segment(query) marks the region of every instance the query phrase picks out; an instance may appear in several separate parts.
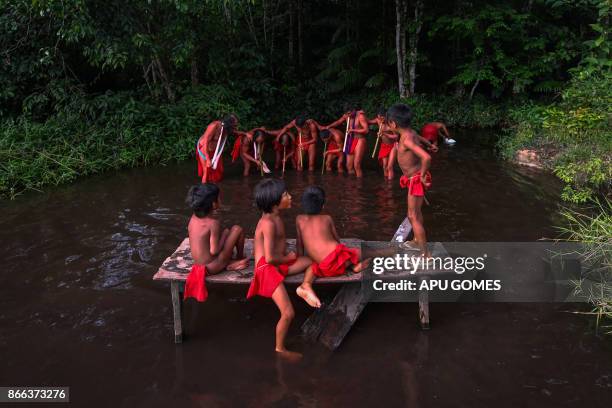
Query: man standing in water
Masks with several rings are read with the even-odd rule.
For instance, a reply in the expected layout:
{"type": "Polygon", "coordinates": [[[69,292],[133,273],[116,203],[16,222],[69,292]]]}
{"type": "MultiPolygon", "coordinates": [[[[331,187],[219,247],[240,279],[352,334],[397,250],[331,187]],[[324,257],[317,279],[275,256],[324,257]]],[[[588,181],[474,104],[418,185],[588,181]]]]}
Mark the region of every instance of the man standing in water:
{"type": "Polygon", "coordinates": [[[448,131],[444,123],[440,122],[432,122],[424,125],[421,129],[421,136],[430,142],[437,147],[438,143],[439,136],[441,135],[445,140],[449,140],[450,136],[448,131]]]}
{"type": "Polygon", "coordinates": [[[366,136],[369,131],[368,120],[363,110],[360,110],[355,108],[346,113],[334,122],[321,128],[326,129],[333,128],[340,125],[348,120],[346,132],[346,148],[344,152],[347,156],[347,169],[349,174],[354,174],[360,178],[364,176],[361,167],[366,148],[366,136]]]}
{"type": "Polygon", "coordinates": [[[385,179],[390,180],[394,179],[394,166],[397,154],[396,146],[398,137],[395,133],[389,130],[385,121],[386,111],[383,107],[381,109],[373,120],[368,121],[369,124],[373,124],[378,126],[378,135],[380,144],[380,148],[378,156],[378,159],[382,167],[385,179]]]}
{"type": "Polygon", "coordinates": [[[399,134],[398,151],[398,163],[404,175],[400,178],[400,186],[407,189],[408,218],[412,225],[415,240],[406,242],[401,246],[407,249],[420,251],[423,257],[430,257],[427,247],[426,232],[423,224],[422,207],[425,191],[431,187],[431,176],[428,170],[430,166],[431,156],[420,146],[418,134],[410,127],[413,114],[409,106],[402,104],[394,104],[387,112],[387,122],[391,131],[399,134]]]}
{"type": "Polygon", "coordinates": [[[318,132],[318,125],[313,119],[307,119],[305,115],[300,115],[284,127],[279,133],[276,140],[278,141],[281,135],[285,133],[291,128],[295,128],[298,132],[298,136],[296,140],[296,153],[297,167],[298,171],[302,171],[304,166],[304,160],[308,160],[308,169],[311,173],[315,170],[316,150],[316,144],[318,132]]]}
{"type": "Polygon", "coordinates": [[[222,121],[214,121],[209,124],[205,131],[196,144],[196,156],[198,167],[198,174],[202,179],[202,183],[210,182],[216,183],[222,180],[224,171],[221,154],[227,140],[238,126],[238,120],[236,116],[231,114],[222,121]]]}

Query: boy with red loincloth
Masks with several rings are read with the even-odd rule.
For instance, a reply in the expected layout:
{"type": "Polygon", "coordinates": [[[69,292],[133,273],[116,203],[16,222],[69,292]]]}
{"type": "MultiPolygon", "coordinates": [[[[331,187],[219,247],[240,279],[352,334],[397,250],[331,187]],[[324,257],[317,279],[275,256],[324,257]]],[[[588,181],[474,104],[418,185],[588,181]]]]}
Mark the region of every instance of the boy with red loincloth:
{"type": "Polygon", "coordinates": [[[427,248],[426,234],[423,223],[422,208],[425,192],[431,185],[431,176],[428,170],[431,162],[431,156],[420,146],[418,134],[410,126],[413,114],[409,106],[402,104],[394,104],[387,112],[387,122],[390,129],[399,135],[398,150],[398,163],[403,173],[400,179],[400,186],[407,189],[408,217],[411,223],[414,234],[414,241],[407,241],[402,246],[408,249],[420,251],[423,256],[429,257],[429,252],[427,248]]]}
{"type": "Polygon", "coordinates": [[[354,174],[358,177],[363,177],[363,173],[361,167],[366,149],[366,140],[365,138],[369,131],[368,120],[363,110],[354,108],[343,115],[337,120],[326,126],[321,128],[326,129],[333,128],[344,123],[348,120],[348,126],[344,129],[347,134],[346,146],[343,151],[347,156],[347,168],[349,174],[354,174]]]}
{"type": "Polygon", "coordinates": [[[378,126],[378,134],[380,138],[380,148],[378,156],[378,159],[383,171],[385,179],[390,180],[394,179],[394,165],[397,154],[396,143],[397,145],[398,136],[393,132],[389,128],[385,121],[386,111],[385,109],[381,109],[373,120],[368,121],[369,124],[374,124],[378,126]]]}
{"type": "Polygon", "coordinates": [[[287,275],[300,273],[310,267],[311,261],[308,257],[296,256],[295,252],[286,253],[286,239],[284,226],[280,215],[280,211],[291,207],[291,196],[288,192],[284,183],[281,179],[268,178],[261,181],[256,185],[254,195],[257,206],[263,213],[257,225],[254,238],[254,258],[256,262],[254,276],[247,294],[247,299],[256,295],[271,298],[279,309],[281,315],[276,327],[276,343],[275,350],[283,357],[293,360],[302,356],[297,353],[288,351],[285,346],[285,338],[294,315],[294,310],[283,282],[287,275]]]}
{"type": "Polygon", "coordinates": [[[323,142],[327,144],[327,149],[325,153],[325,165],[326,171],[332,172],[333,161],[337,159],[337,169],[338,173],[344,173],[344,156],[342,153],[342,146],[344,142],[344,134],[340,131],[334,128],[329,128],[320,132],[320,136],[323,142]]]}
{"type": "Polygon", "coordinates": [[[215,183],[222,180],[224,171],[223,162],[221,155],[224,147],[229,137],[231,136],[238,125],[238,120],[236,116],[231,114],[222,121],[213,121],[207,127],[204,133],[199,139],[196,145],[196,155],[198,166],[198,175],[202,177],[202,183],[211,182],[215,183]]]}
{"type": "Polygon", "coordinates": [[[283,158],[281,160],[283,172],[285,169],[287,161],[293,163],[294,168],[297,169],[297,165],[295,161],[295,138],[290,132],[286,132],[281,135],[278,142],[279,150],[276,155],[283,158]]]}
{"type": "Polygon", "coordinates": [[[236,131],[237,137],[231,154],[233,163],[239,157],[242,159],[244,167],[243,176],[248,176],[253,163],[257,167],[261,167],[261,161],[257,158],[254,157],[254,143],[256,143],[263,148],[264,138],[264,128],[256,128],[246,132],[242,132],[236,131]]]}
{"type": "Polygon", "coordinates": [[[307,119],[305,115],[300,115],[288,124],[282,129],[277,137],[277,141],[281,134],[286,133],[289,129],[294,128],[298,131],[298,136],[296,139],[296,161],[298,165],[297,170],[302,172],[304,165],[304,161],[308,160],[308,170],[312,172],[315,170],[316,153],[316,145],[318,130],[318,125],[313,119],[307,119]]]}
{"type": "Polygon", "coordinates": [[[267,134],[274,136],[273,144],[273,148],[275,153],[275,170],[279,170],[285,163],[288,160],[294,155],[295,142],[295,138],[291,132],[287,131],[283,132],[284,129],[270,130],[263,128],[267,134]],[[288,144],[290,140],[291,144],[288,144]]]}
{"type": "Polygon", "coordinates": [[[302,196],[302,208],[306,214],[298,215],[296,219],[297,238],[296,247],[298,255],[302,255],[305,251],[313,262],[311,267],[306,271],[303,283],[297,288],[296,293],[306,301],[312,307],[319,308],[321,304],[312,287],[313,281],[318,277],[336,277],[344,274],[347,267],[352,267],[354,273],[358,273],[368,266],[370,260],[359,261],[361,254],[359,249],[349,248],[341,244],[331,216],[320,214],[325,202],[325,193],[323,189],[317,186],[308,186],[302,196]]]}
{"type": "Polygon", "coordinates": [[[188,276],[185,287],[184,298],[194,297],[201,302],[205,301],[208,295],[205,283],[206,274],[216,274],[225,269],[230,270],[238,270],[245,269],[248,265],[248,261],[244,256],[244,234],[242,228],[237,225],[222,230],[220,221],[212,217],[210,213],[219,208],[219,189],[217,185],[210,183],[203,183],[190,188],[186,200],[189,207],[194,211],[188,225],[189,240],[192,257],[194,263],[188,276]],[[236,249],[236,259],[232,261],[232,256],[234,248],[236,249]]]}
{"type": "Polygon", "coordinates": [[[432,122],[424,125],[421,129],[421,136],[437,147],[439,137],[442,136],[446,140],[450,138],[449,133],[444,123],[440,122],[432,122]]]}

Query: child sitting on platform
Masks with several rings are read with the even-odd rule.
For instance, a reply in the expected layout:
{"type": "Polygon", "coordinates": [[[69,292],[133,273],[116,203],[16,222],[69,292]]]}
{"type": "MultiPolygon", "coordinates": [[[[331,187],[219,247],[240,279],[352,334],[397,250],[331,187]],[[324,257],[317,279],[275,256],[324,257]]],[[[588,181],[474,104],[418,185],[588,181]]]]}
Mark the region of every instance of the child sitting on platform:
{"type": "Polygon", "coordinates": [[[288,351],[285,346],[285,338],[294,315],[294,309],[283,282],[287,275],[300,273],[307,269],[310,270],[311,261],[308,257],[296,256],[295,252],[286,253],[286,241],[284,225],[280,215],[280,211],[291,207],[291,196],[288,192],[284,182],[279,179],[267,178],[258,183],[255,188],[254,195],[256,205],[263,213],[256,227],[254,239],[254,257],[256,264],[253,280],[248,291],[247,299],[257,295],[272,298],[279,310],[281,315],[276,327],[276,342],[275,349],[281,356],[293,361],[301,357],[299,353],[288,351]]]}
{"type": "Polygon", "coordinates": [[[248,265],[248,261],[244,256],[244,234],[242,228],[237,225],[222,230],[220,221],[211,217],[211,213],[219,207],[219,189],[217,185],[210,183],[202,183],[191,187],[188,193],[186,202],[193,211],[193,214],[188,225],[189,240],[192,257],[194,262],[186,281],[184,298],[193,297],[200,302],[206,301],[208,294],[205,283],[206,274],[216,274],[225,269],[230,270],[238,270],[245,269],[248,265]],[[236,259],[232,261],[233,248],[236,248],[236,259]]]}
{"type": "Polygon", "coordinates": [[[320,214],[325,202],[325,191],[319,186],[308,186],[302,196],[302,206],[306,214],[299,215],[296,219],[297,238],[296,247],[298,255],[303,255],[304,249],[313,262],[312,267],[306,271],[303,283],[297,290],[297,294],[301,297],[312,307],[318,308],[322,305],[311,286],[316,277],[333,277],[343,275],[347,267],[353,265],[353,272],[357,274],[369,266],[369,259],[360,262],[361,253],[359,249],[348,248],[340,242],[333,220],[329,215],[320,214]]]}

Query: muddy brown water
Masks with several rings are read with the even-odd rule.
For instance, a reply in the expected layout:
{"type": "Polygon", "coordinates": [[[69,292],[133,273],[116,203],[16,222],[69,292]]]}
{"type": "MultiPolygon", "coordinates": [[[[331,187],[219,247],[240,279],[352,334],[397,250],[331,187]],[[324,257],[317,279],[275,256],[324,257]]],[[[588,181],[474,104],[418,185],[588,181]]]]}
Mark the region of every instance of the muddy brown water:
{"type": "MultiPolygon", "coordinates": [[[[609,339],[596,336],[591,320],[567,311],[586,310],[586,305],[522,304],[432,304],[432,330],[423,333],[416,327],[416,304],[369,304],[339,349],[333,354],[299,339],[299,327],[311,311],[294,297],[297,314],[288,344],[306,355],[302,363],[293,366],[276,360],[272,348],[277,311],[269,300],[244,301],[246,287],[210,286],[210,299],[204,304],[185,307],[186,342],[178,347],[173,344],[169,285],[151,280],[158,267],[185,236],[188,216],[183,200],[189,185],[196,181],[192,162],[178,165],[105,174],[42,193],[27,194],[12,202],[0,202],[0,252],[3,262],[0,277],[0,386],[70,385],[72,405],[109,407],[164,406],[218,407],[233,406],[472,406],[610,406],[612,399],[612,352],[609,339]]],[[[431,241],[531,241],[556,235],[559,184],[551,175],[496,160],[489,142],[464,132],[454,148],[444,148],[434,157],[432,191],[428,194],[431,205],[423,212],[431,241]]],[[[293,236],[300,194],[310,182],[324,186],[328,194],[327,211],[334,216],[340,236],[388,241],[405,215],[405,194],[395,183],[385,183],[377,168],[369,163],[364,181],[336,175],[285,175],[296,206],[284,215],[289,237],[293,236]]],[[[239,223],[252,235],[258,218],[249,193],[260,176],[242,179],[238,164],[230,169],[222,186],[222,208],[219,214],[227,224],[239,223]]],[[[322,295],[333,296],[333,289],[326,289],[322,295]]]]}

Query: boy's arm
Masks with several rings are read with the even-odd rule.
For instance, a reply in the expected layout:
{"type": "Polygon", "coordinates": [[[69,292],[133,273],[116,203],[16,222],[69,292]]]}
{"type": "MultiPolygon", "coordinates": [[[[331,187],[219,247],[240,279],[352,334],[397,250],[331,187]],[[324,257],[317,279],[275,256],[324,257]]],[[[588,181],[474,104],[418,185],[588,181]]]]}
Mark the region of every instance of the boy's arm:
{"type": "Polygon", "coordinates": [[[296,221],[296,250],[297,256],[302,256],[304,253],[304,249],[301,234],[300,222],[299,220],[300,216],[297,216],[296,221]]]}
{"type": "Polygon", "coordinates": [[[426,183],[426,174],[430,166],[431,160],[431,156],[421,147],[414,141],[412,137],[404,137],[403,144],[405,148],[409,149],[420,158],[421,162],[421,167],[420,172],[421,178],[421,182],[426,185],[430,183],[426,183]]]}
{"type": "Polygon", "coordinates": [[[295,122],[295,120],[292,120],[292,121],[283,127],[278,133],[276,138],[277,142],[279,140],[281,135],[287,132],[290,128],[295,127],[296,127],[295,122]]]}
{"type": "Polygon", "coordinates": [[[265,259],[268,264],[277,265],[277,266],[286,263],[295,259],[295,253],[292,252],[284,256],[279,256],[275,253],[276,231],[274,223],[267,219],[262,226],[262,233],[264,244],[264,253],[265,259]]]}
{"type": "Polygon", "coordinates": [[[417,134],[416,134],[418,141],[423,144],[426,145],[428,149],[434,152],[436,152],[438,149],[436,145],[432,143],[428,140],[417,134]]]}
{"type": "Polygon", "coordinates": [[[224,244],[221,242],[221,231],[220,224],[217,220],[211,224],[210,229],[210,256],[216,257],[220,252],[224,244]]]}
{"type": "Polygon", "coordinates": [[[326,129],[335,127],[346,121],[347,117],[348,117],[348,113],[345,113],[337,120],[323,127],[326,129]]]}
{"type": "Polygon", "coordinates": [[[446,139],[450,138],[449,132],[444,124],[441,124],[441,129],[440,127],[441,132],[446,139]]]}

